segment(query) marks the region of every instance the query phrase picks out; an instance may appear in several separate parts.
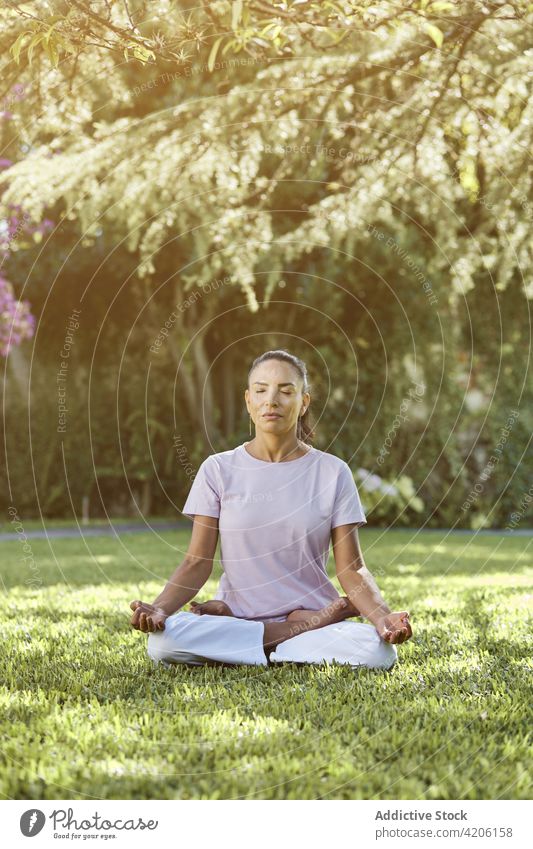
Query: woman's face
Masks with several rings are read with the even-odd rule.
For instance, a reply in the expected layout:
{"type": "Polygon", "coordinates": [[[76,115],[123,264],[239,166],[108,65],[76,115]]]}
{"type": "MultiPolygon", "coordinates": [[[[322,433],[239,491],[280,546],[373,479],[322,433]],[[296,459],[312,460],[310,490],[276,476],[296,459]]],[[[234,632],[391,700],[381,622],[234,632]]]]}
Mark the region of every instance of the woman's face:
{"type": "Polygon", "coordinates": [[[302,393],[303,381],[298,371],[288,363],[278,360],[268,360],[255,367],[250,376],[249,387],[245,391],[245,399],[248,411],[258,431],[283,434],[295,430],[299,417],[307,408],[310,402],[310,393],[302,393]],[[277,414],[270,418],[267,414],[277,414]]]}

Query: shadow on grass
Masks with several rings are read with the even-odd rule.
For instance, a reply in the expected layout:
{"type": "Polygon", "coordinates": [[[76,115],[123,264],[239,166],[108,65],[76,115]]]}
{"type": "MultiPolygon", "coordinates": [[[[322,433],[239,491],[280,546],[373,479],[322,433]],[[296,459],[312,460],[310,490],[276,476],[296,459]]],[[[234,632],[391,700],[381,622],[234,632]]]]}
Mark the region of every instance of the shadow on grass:
{"type": "MultiPolygon", "coordinates": [[[[296,798],[489,798],[506,793],[512,774],[502,769],[508,759],[519,763],[528,756],[523,733],[523,719],[487,714],[486,705],[459,699],[444,708],[428,698],[418,705],[414,720],[407,722],[392,700],[381,706],[380,722],[375,722],[375,701],[367,692],[365,714],[355,713],[350,700],[330,692],[329,721],[319,728],[316,721],[302,710],[303,721],[288,714],[287,707],[282,705],[269,712],[256,711],[251,718],[214,708],[206,722],[200,714],[190,713],[187,726],[177,724],[173,732],[190,730],[190,738],[161,740],[155,750],[152,736],[140,741],[139,753],[122,755],[120,762],[104,749],[105,737],[99,741],[99,755],[88,762],[87,769],[80,767],[81,751],[69,775],[69,798],[226,798],[277,797],[284,787],[291,787],[296,798]],[[484,778],[498,768],[489,791],[484,778]],[[254,728],[269,729],[264,736],[252,733],[254,728]],[[434,783],[440,784],[441,792],[435,797],[434,783]]],[[[40,798],[55,798],[53,793],[66,788],[50,778],[36,795],[40,798]]],[[[28,798],[23,791],[14,798],[28,798]]],[[[315,717],[320,718],[319,705],[315,717]]]]}

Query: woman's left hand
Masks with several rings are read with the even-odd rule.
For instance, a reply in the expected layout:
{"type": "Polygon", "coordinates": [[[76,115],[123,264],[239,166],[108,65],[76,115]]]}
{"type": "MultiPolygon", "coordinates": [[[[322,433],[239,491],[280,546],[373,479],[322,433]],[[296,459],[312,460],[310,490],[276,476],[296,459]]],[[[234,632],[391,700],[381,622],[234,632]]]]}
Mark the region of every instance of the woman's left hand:
{"type": "Polygon", "coordinates": [[[406,611],[392,612],[380,618],[374,622],[377,631],[381,638],[390,643],[398,644],[404,642],[412,637],[412,631],[409,619],[409,613],[406,611]]]}

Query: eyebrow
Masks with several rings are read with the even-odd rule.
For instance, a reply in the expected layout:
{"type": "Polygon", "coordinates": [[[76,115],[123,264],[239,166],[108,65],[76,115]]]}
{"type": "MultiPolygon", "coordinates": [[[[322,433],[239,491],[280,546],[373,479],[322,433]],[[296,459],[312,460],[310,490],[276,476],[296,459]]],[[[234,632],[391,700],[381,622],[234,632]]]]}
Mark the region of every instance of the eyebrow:
{"type": "MultiPolygon", "coordinates": [[[[277,387],[290,386],[296,387],[296,384],[292,382],[287,382],[285,383],[279,383],[277,387]]],[[[254,385],[257,384],[264,385],[268,385],[268,383],[264,381],[254,381],[254,385]]]]}

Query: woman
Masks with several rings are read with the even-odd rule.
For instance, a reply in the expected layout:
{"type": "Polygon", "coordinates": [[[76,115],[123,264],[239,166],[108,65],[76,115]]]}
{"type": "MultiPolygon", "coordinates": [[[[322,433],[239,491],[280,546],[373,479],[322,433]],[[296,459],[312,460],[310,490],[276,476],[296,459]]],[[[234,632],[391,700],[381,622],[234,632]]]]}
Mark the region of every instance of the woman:
{"type": "Polygon", "coordinates": [[[314,663],[337,661],[355,666],[390,668],[398,658],[395,645],[412,637],[408,611],[390,612],[365,564],[359,545],[357,528],[367,523],[352,474],[344,460],[310,445],[314,434],[308,422],[310,397],[305,363],[284,350],[268,351],[253,361],[244,398],[255,427],[255,438],[233,449],[209,456],[200,466],[182,512],[194,520],[190,543],[183,561],[152,605],[138,600],[131,602],[133,628],[149,633],[148,654],[157,663],[207,664],[216,662],[261,665],[283,661],[314,663]],[[181,610],[196,595],[211,575],[219,532],[223,574],[214,600],[181,610]],[[347,596],[341,598],[325,572],[331,540],[338,579],[347,596]],[[365,616],[371,624],[347,621],[347,616],[365,616]]]}

